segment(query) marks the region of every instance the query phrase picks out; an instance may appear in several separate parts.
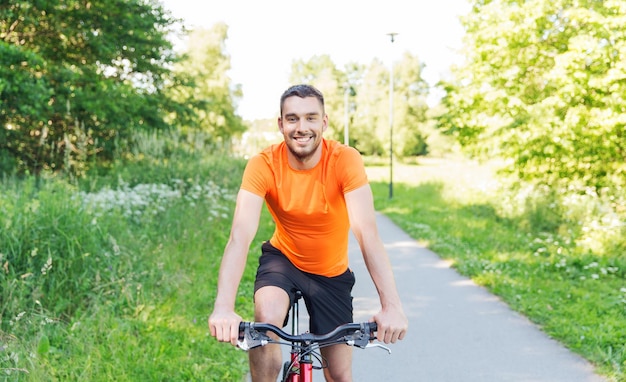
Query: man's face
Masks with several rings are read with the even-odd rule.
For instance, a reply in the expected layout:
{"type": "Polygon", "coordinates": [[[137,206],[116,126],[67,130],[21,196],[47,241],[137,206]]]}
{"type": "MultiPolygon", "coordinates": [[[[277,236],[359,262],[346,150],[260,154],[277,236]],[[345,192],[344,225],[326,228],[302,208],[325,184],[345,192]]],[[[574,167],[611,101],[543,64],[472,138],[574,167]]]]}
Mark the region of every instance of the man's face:
{"type": "Polygon", "coordinates": [[[293,96],[285,99],[282,109],[282,116],[278,119],[279,128],[284,137],[287,147],[296,159],[301,162],[305,162],[313,157],[316,153],[322,139],[322,134],[326,129],[328,120],[322,109],[321,103],[314,97],[309,97],[301,98],[297,96],[293,96]]]}

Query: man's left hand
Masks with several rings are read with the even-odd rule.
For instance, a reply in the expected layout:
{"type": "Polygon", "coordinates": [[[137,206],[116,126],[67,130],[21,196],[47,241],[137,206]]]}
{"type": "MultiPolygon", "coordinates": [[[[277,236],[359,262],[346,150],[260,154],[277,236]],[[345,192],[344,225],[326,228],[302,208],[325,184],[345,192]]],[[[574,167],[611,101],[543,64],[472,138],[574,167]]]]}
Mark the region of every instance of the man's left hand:
{"type": "Polygon", "coordinates": [[[377,339],[385,344],[394,343],[398,340],[402,340],[405,336],[408,328],[408,320],[402,309],[403,308],[384,308],[372,318],[377,324],[378,329],[377,332],[377,339]]]}

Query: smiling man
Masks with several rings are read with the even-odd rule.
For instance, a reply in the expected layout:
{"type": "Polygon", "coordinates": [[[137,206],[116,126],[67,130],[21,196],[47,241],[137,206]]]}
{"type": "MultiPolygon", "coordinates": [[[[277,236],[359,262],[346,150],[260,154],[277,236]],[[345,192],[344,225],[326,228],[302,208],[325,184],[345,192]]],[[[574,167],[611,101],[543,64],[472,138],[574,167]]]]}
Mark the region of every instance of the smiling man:
{"type": "MultiPolygon", "coordinates": [[[[218,282],[218,292],[213,311],[208,322],[211,333],[218,340],[236,345],[241,318],[234,310],[236,294],[244,269],[250,245],[257,231],[264,201],[277,224],[274,233],[263,245],[254,287],[255,321],[283,326],[296,290],[302,292],[310,318],[310,332],[325,335],[337,326],[353,320],[351,291],[356,279],[348,264],[348,241],[350,228],[357,239],[369,272],[379,294],[381,310],[371,318],[378,324],[377,338],[384,343],[393,343],[405,336],[408,324],[397,291],[390,263],[377,229],[372,194],[360,155],[355,149],[322,137],[328,123],[322,92],[309,85],[294,85],[281,95],[278,125],[285,142],[271,146],[252,158],[246,166],[237,200],[230,236],[223,255],[218,282]]],[[[281,352],[277,346],[255,348],[249,352],[252,381],[276,381],[282,365],[281,352]]],[[[321,349],[328,364],[324,372],[327,381],[352,381],[352,347],[337,345],[321,349]]]]}

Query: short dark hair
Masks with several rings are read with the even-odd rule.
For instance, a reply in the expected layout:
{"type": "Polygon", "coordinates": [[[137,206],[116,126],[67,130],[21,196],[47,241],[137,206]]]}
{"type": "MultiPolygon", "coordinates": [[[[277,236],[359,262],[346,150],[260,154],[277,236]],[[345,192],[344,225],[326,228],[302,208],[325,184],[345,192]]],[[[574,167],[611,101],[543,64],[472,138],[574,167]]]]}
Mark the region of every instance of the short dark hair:
{"type": "Polygon", "coordinates": [[[311,85],[305,84],[298,84],[290,87],[283,93],[280,99],[280,114],[282,118],[283,108],[284,102],[288,97],[297,96],[301,98],[311,97],[315,97],[320,103],[322,107],[322,111],[324,112],[324,98],[322,93],[318,89],[311,85]]]}

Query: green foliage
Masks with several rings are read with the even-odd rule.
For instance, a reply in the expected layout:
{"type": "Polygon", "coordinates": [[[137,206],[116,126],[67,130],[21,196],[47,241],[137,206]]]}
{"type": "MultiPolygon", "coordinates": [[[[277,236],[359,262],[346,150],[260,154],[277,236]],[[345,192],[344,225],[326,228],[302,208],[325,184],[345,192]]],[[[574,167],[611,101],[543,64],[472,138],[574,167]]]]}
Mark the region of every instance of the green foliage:
{"type": "Polygon", "coordinates": [[[130,258],[121,254],[113,234],[104,234],[99,227],[92,224],[92,218],[83,211],[78,200],[69,197],[74,191],[72,187],[52,181],[37,187],[35,182],[31,181],[12,188],[3,201],[1,224],[4,228],[0,234],[2,261],[5,270],[0,276],[2,288],[0,317],[5,325],[7,317],[15,317],[24,306],[33,309],[38,306],[48,306],[53,316],[69,316],[89,303],[99,293],[94,293],[103,285],[111,285],[100,293],[119,293],[115,280],[125,277],[130,258]]]}
{"type": "Polygon", "coordinates": [[[34,146],[41,140],[41,136],[34,135],[22,138],[19,126],[26,124],[44,125],[46,119],[42,117],[51,110],[48,101],[52,92],[47,80],[40,75],[45,66],[45,62],[40,56],[21,47],[8,44],[0,40],[0,100],[2,104],[0,112],[0,147],[2,147],[0,161],[0,172],[10,172],[15,168],[18,161],[28,160],[34,163],[37,152],[26,152],[30,146],[34,146]],[[21,160],[15,158],[26,157],[21,160]]]}
{"type": "Polygon", "coordinates": [[[1,64],[0,97],[3,106],[0,115],[0,148],[13,160],[3,162],[15,166],[19,173],[38,173],[43,170],[66,170],[80,175],[86,170],[87,158],[96,156],[111,160],[117,150],[126,146],[132,131],[139,129],[163,129],[168,126],[163,120],[168,110],[176,106],[163,95],[164,82],[170,77],[167,67],[174,57],[167,35],[174,20],[155,3],[138,0],[125,0],[107,1],[97,0],[84,3],[73,1],[23,1],[5,2],[0,5],[0,56],[1,64]]]}
{"type": "Polygon", "coordinates": [[[588,188],[593,192],[621,195],[626,184],[626,166],[624,125],[626,86],[626,4],[622,1],[557,1],[539,0],[527,2],[501,1],[475,1],[472,12],[463,20],[467,32],[465,43],[466,64],[457,68],[454,80],[446,84],[447,95],[443,101],[449,110],[440,118],[440,124],[472,152],[490,157],[498,156],[510,160],[509,169],[522,180],[585,193],[588,188]]]}
{"type": "Polygon", "coordinates": [[[414,134],[407,134],[406,139],[402,142],[402,146],[401,157],[408,157],[423,156],[428,154],[428,145],[426,142],[425,138],[421,136],[421,134],[418,133],[414,134]]]}
{"type": "Polygon", "coordinates": [[[226,53],[225,44],[228,28],[224,23],[218,23],[209,30],[200,29],[192,31],[188,37],[187,49],[180,61],[174,66],[174,71],[179,79],[184,79],[184,84],[170,89],[173,98],[183,104],[191,105],[195,117],[188,121],[176,117],[172,119],[172,123],[179,126],[179,130],[186,134],[199,130],[207,134],[212,142],[220,144],[228,144],[232,138],[242,133],[246,129],[241,118],[235,112],[235,106],[242,93],[240,85],[232,86],[227,72],[230,68],[230,59],[226,53]]]}
{"type": "Polygon", "coordinates": [[[422,156],[428,153],[426,137],[424,135],[424,124],[427,119],[428,106],[425,99],[429,92],[428,85],[422,78],[424,64],[419,61],[418,57],[405,53],[401,61],[394,65],[394,150],[400,157],[422,156]]]}
{"type": "Polygon", "coordinates": [[[44,70],[45,62],[40,56],[21,47],[8,44],[2,40],[0,44],[0,92],[2,96],[3,106],[0,112],[0,125],[5,125],[23,115],[36,114],[46,111],[48,107],[47,101],[52,93],[45,80],[40,74],[44,70]]]}
{"type": "Polygon", "coordinates": [[[355,142],[355,148],[365,155],[383,155],[389,152],[389,76],[389,72],[380,60],[373,60],[364,74],[356,96],[356,114],[350,130],[355,142]]]}
{"type": "Polygon", "coordinates": [[[243,166],[244,160],[231,158],[227,149],[214,146],[206,134],[201,132],[185,134],[173,131],[136,133],[133,137],[141,151],[134,152],[119,160],[107,167],[99,167],[90,172],[87,178],[79,180],[82,188],[88,190],[96,190],[106,187],[118,187],[125,185],[133,187],[139,184],[164,184],[175,187],[181,182],[194,182],[200,179],[212,179],[215,183],[228,187],[235,187],[239,185],[240,178],[231,174],[238,174],[238,168],[243,166]]]}
{"type": "MultiPolygon", "coordinates": [[[[123,166],[113,165],[102,176],[89,182],[85,178],[78,187],[58,178],[7,179],[3,182],[0,200],[0,345],[0,371],[6,381],[79,380],[99,381],[174,380],[198,380],[209,381],[242,380],[247,367],[246,354],[227,345],[219,344],[209,336],[206,321],[214,298],[221,253],[228,237],[234,197],[243,169],[243,162],[219,156],[199,155],[173,147],[174,155],[137,159],[123,166]]],[[[252,316],[252,287],[256,257],[260,252],[260,240],[251,250],[251,258],[243,278],[237,302],[239,313],[250,320],[252,316]]],[[[272,228],[271,217],[266,213],[259,229],[260,237],[269,237],[272,228]]]]}

